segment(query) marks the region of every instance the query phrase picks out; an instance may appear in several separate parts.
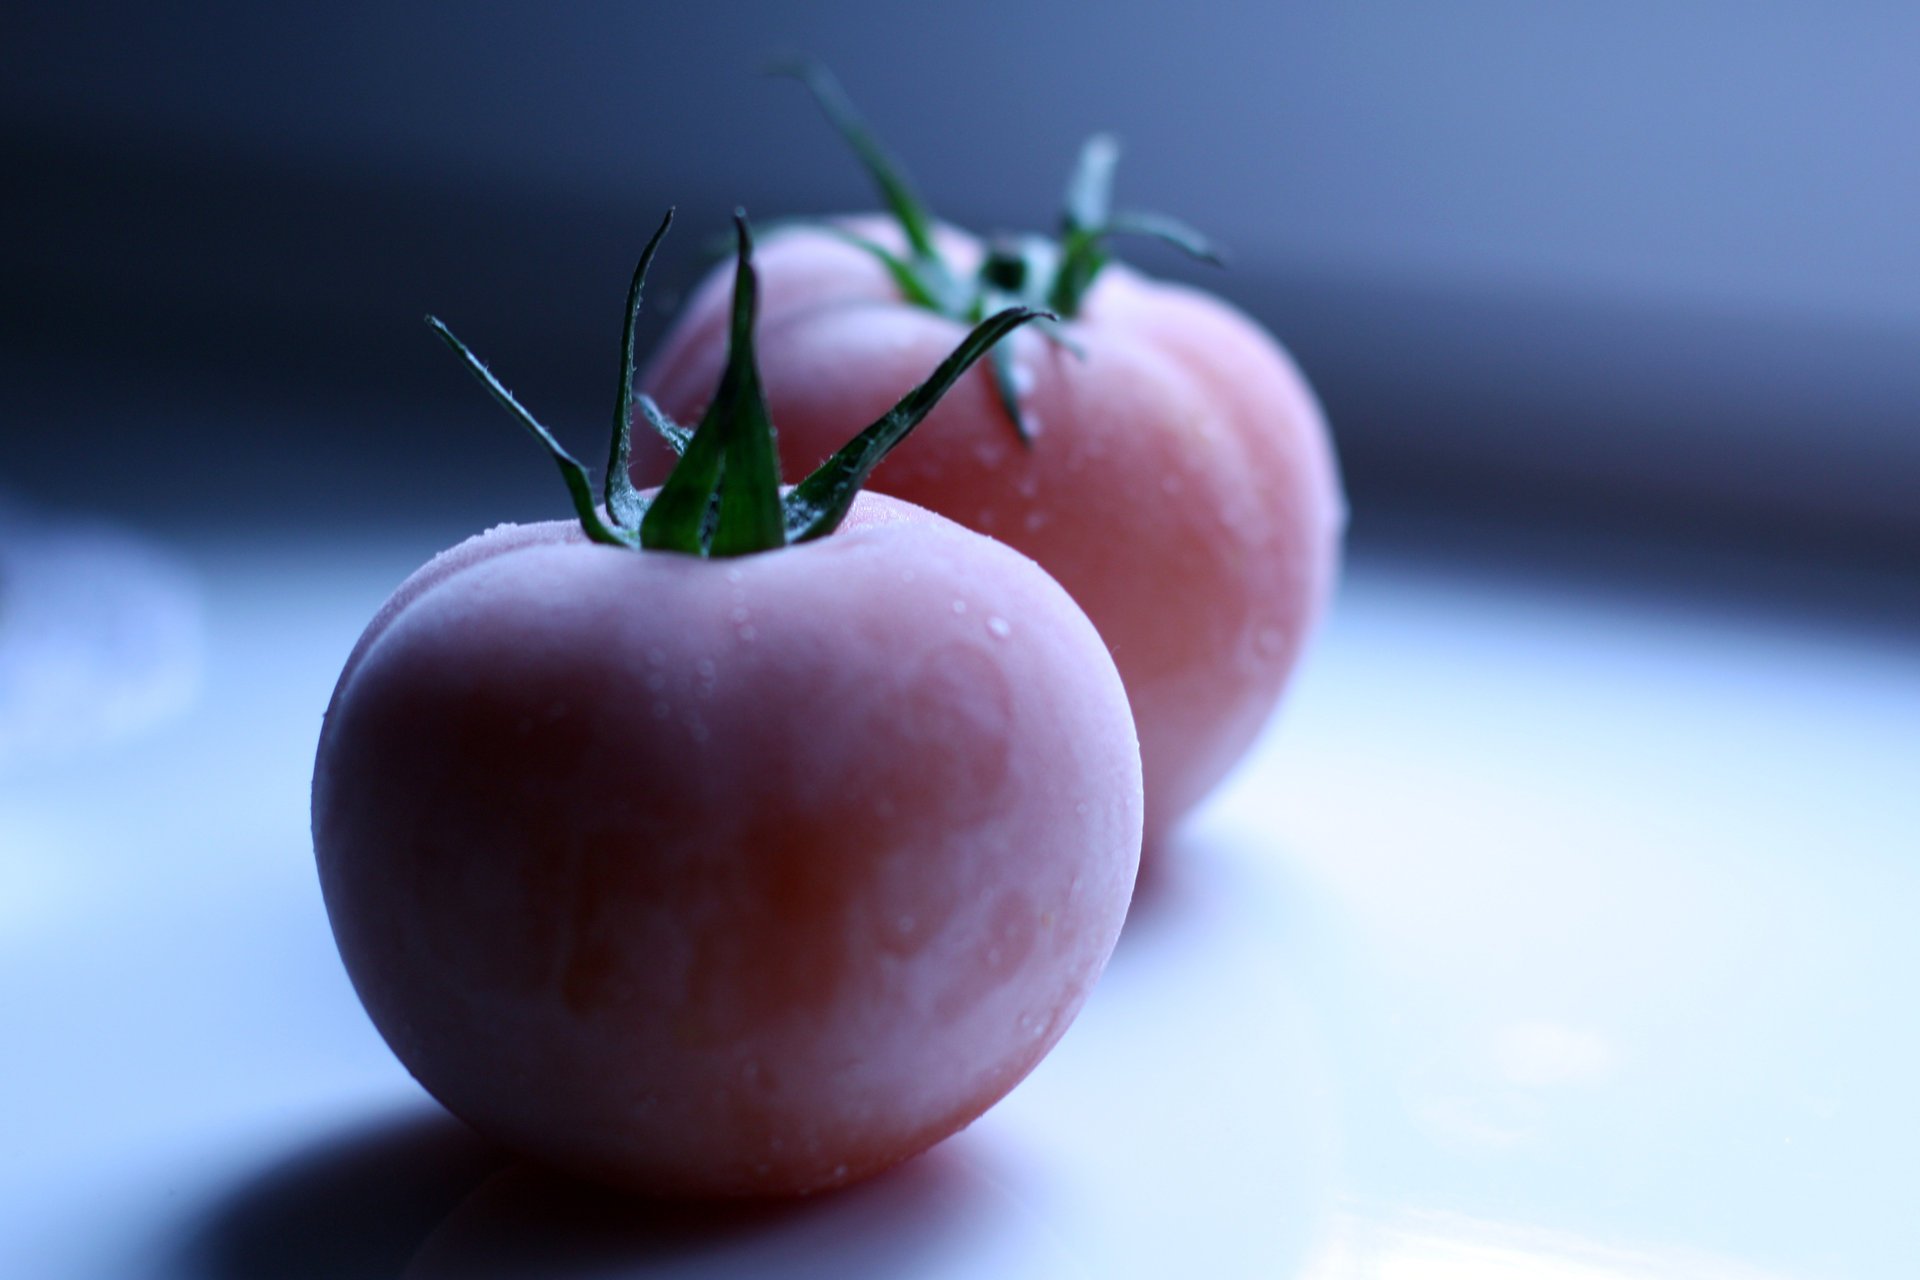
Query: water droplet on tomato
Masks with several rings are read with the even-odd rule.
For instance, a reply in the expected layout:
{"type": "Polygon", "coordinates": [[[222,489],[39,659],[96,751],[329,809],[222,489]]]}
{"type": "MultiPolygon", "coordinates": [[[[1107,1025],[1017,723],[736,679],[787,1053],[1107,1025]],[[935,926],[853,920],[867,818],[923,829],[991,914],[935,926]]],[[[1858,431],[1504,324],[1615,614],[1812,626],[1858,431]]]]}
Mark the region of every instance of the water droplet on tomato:
{"type": "Polygon", "coordinates": [[[1011,625],[1004,617],[992,616],[986,621],[987,630],[995,637],[1005,639],[1011,635],[1011,625]]]}

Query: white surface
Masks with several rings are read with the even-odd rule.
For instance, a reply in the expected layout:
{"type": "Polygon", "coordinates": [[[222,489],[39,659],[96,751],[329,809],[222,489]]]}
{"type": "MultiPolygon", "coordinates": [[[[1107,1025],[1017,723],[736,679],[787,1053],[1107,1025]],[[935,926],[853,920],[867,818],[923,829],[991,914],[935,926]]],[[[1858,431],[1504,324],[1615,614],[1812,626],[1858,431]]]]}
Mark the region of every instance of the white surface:
{"type": "Polygon", "coordinates": [[[0,1277],[235,1280],[360,1276],[1302,1276],[1310,1280],[1557,1280],[1912,1277],[1920,1253],[1915,979],[1920,976],[1920,645],[1760,616],[1360,565],[1281,725],[1146,886],[1105,982],[1058,1052],[1001,1107],[936,1153],[866,1187],[788,1210],[685,1215],[578,1193],[489,1152],[427,1104],[363,1019],[334,954],[311,867],[305,810],[311,747],[338,662],[387,589],[431,547],[200,556],[210,604],[208,687],[192,713],[132,744],[0,774],[0,1277]]]}

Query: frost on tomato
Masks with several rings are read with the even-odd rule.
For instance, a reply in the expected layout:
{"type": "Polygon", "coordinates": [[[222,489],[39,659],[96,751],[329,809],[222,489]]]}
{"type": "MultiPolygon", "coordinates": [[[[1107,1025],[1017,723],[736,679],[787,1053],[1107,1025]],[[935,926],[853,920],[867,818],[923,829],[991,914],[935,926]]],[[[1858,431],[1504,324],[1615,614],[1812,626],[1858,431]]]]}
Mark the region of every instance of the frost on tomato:
{"type": "MultiPolygon", "coordinates": [[[[1140,763],[1123,689],[1094,629],[1064,591],[1026,557],[902,501],[853,493],[867,468],[1020,312],[971,339],[836,462],[784,494],[778,486],[752,366],[753,278],[742,225],[734,351],[713,410],[691,432],[646,409],[683,455],[682,468],[655,494],[633,490],[616,466],[601,509],[584,472],[469,355],[470,368],[548,444],[575,494],[582,521],[496,529],[442,554],[400,587],[349,657],[322,730],[314,781],[314,836],[326,906],[348,971],[377,1028],[425,1088],[483,1133],[553,1165],[654,1195],[801,1194],[866,1177],[957,1131],[1015,1086],[1064,1032],[1111,951],[1131,893],[1141,833],[1140,763]]],[[[618,422],[631,412],[628,345],[618,422]]]]}
{"type": "MultiPolygon", "coordinates": [[[[823,71],[802,72],[879,182],[891,219],[861,218],[784,232],[763,254],[766,301],[760,344],[766,392],[782,427],[778,445],[788,465],[807,465],[832,449],[838,424],[876,413],[979,316],[1009,302],[1049,308],[1056,315],[994,348],[990,364],[958,383],[927,424],[874,475],[875,488],[930,508],[1029,554],[1070,591],[1108,642],[1131,699],[1144,755],[1149,845],[1213,789],[1268,720],[1333,587],[1344,509],[1332,447],[1317,401],[1289,357],[1259,325],[1217,298],[1188,286],[1152,280],[1108,259],[1108,237],[1128,231],[1160,236],[1206,257],[1212,249],[1179,222],[1110,207],[1115,148],[1109,139],[1093,139],[1071,184],[1059,236],[979,240],[937,223],[823,71]]],[[[711,279],[693,296],[643,378],[668,411],[691,414],[703,405],[725,353],[725,280],[711,279]]],[[[667,456],[642,450],[633,465],[642,482],[656,478],[667,456]]]]}

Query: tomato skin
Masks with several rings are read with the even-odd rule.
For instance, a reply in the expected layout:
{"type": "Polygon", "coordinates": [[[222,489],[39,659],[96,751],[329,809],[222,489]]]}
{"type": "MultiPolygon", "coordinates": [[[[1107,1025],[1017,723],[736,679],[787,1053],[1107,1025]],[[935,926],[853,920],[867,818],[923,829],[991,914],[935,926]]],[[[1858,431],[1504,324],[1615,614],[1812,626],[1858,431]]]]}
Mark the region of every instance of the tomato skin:
{"type": "Polygon", "coordinates": [[[1111,951],[1132,892],[1142,821],[1137,749],[1122,689],[1093,629],[1058,586],[1024,558],[908,505],[864,494],[835,536],[773,553],[716,561],[588,545],[571,523],[497,530],[452,550],[401,587],[347,663],[321,734],[314,784],[314,839],[326,906],[349,974],[377,1028],[424,1087],[485,1135],[559,1167],[656,1196],[794,1195],[855,1181],[904,1159],[968,1123],[1025,1076],[1066,1028],[1111,951]]]}
{"type": "MultiPolygon", "coordinates": [[[[1256,323],[1201,290],[1151,280],[1118,264],[1106,267],[1065,334],[1082,356],[1029,332],[1013,336],[1033,446],[1022,447],[983,369],[973,371],[875,473],[872,487],[934,510],[1027,553],[1067,588],[1108,642],[1132,702],[1144,757],[1149,848],[1219,783],[1267,721],[1333,589],[1345,512],[1334,454],[1319,404],[1288,356],[1256,323]]],[[[768,241],[761,250],[761,365],[787,469],[816,465],[853,424],[877,417],[959,333],[958,324],[905,303],[872,256],[823,232],[798,228],[768,241]]],[[[693,421],[710,395],[724,354],[725,279],[716,274],[692,298],[645,374],[649,390],[670,415],[693,421]]],[[[979,261],[980,247],[959,232],[942,230],[942,250],[961,272],[979,261]]],[[[636,480],[653,483],[664,471],[665,453],[646,451],[635,460],[636,480]]],[[[862,235],[898,246],[897,237],[879,220],[853,220],[862,235]]]]}

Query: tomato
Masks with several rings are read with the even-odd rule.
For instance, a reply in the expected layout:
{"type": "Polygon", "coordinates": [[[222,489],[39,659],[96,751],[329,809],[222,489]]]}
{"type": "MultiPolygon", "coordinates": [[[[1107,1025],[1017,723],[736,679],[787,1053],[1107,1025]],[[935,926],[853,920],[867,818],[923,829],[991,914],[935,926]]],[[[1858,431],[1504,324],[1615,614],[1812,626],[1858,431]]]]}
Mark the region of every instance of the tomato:
{"type": "MultiPolygon", "coordinates": [[[[1064,1032],[1111,952],[1131,895],[1143,820],[1138,751],[1123,688],[1098,634],[1063,589],[1021,554],[900,500],[846,491],[844,520],[772,530],[769,546],[737,547],[738,513],[769,497],[790,518],[824,491],[749,475],[754,450],[772,451],[752,386],[751,277],[743,231],[735,307],[737,346],[718,399],[732,407],[675,436],[684,460],[666,489],[638,494],[611,475],[604,509],[580,497],[585,474],[471,357],[469,366],[546,442],[574,489],[581,522],[497,528],[443,553],[397,589],[346,662],[320,735],[313,790],[314,837],[323,895],[347,971],[379,1032],[425,1088],[482,1133],[552,1165],[652,1195],[799,1195],[884,1170],[967,1124],[1021,1080],[1064,1032]],[[655,520],[691,475],[702,484],[680,536],[655,520]]],[[[924,386],[896,413],[924,414],[924,386]]],[[[631,306],[623,384],[631,378],[631,306]]]]}
{"type": "MultiPolygon", "coordinates": [[[[1292,360],[1259,325],[1214,296],[1105,262],[1103,235],[1136,226],[1194,243],[1176,224],[1104,211],[1113,153],[1097,140],[1073,188],[1061,244],[1030,239],[992,246],[934,222],[817,71],[814,84],[882,180],[899,226],[872,217],[786,231],[764,250],[763,376],[787,466],[810,465],[833,447],[835,424],[876,413],[957,337],[984,300],[1010,296],[1052,308],[1066,318],[1050,337],[1027,330],[999,348],[997,374],[973,371],[874,476],[875,487],[941,513],[1030,554],[1074,595],[1108,643],[1130,696],[1144,757],[1150,847],[1227,773],[1269,718],[1334,585],[1344,511],[1335,458],[1320,407],[1292,360]]],[[[725,350],[725,280],[709,279],[691,298],[643,378],[667,411],[690,415],[704,404],[725,350]]],[[[656,479],[665,458],[642,452],[634,461],[638,481],[656,479]]]]}

